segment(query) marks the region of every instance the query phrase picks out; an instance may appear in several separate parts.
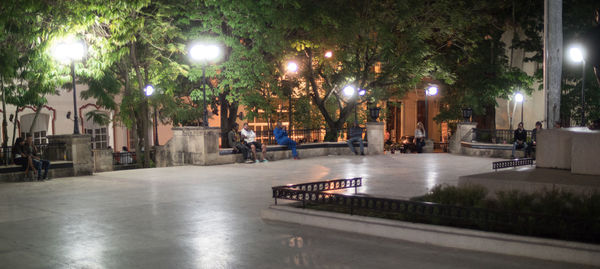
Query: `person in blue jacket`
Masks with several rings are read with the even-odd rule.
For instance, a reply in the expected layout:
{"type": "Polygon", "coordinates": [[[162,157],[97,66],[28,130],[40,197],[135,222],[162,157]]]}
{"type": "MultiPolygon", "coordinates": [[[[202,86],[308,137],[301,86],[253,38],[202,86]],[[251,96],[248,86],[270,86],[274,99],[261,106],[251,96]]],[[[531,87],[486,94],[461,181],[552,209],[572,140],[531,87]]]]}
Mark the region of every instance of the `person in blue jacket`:
{"type": "Polygon", "coordinates": [[[287,133],[282,124],[280,121],[278,121],[276,127],[273,132],[276,140],[279,145],[283,145],[286,146],[291,149],[293,158],[295,159],[299,159],[298,156],[296,149],[296,142],[289,138],[287,133]]]}

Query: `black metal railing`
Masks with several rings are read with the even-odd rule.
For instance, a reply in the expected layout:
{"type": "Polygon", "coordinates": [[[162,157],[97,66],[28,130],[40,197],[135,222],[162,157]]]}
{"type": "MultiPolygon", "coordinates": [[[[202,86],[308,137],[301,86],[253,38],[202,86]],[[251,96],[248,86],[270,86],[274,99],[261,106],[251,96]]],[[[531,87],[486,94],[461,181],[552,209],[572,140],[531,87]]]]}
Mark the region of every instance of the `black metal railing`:
{"type": "Polygon", "coordinates": [[[301,201],[303,207],[314,204],[319,205],[331,205],[337,208],[344,208],[344,211],[333,210],[337,212],[364,215],[372,215],[377,212],[386,217],[406,221],[449,226],[496,232],[534,236],[589,242],[600,242],[600,221],[591,217],[583,219],[566,216],[555,216],[532,213],[512,212],[481,208],[457,206],[415,201],[343,194],[327,193],[313,187],[312,190],[295,188],[273,188],[273,198],[301,201]]]}
{"type": "Polygon", "coordinates": [[[137,157],[135,152],[117,152],[113,153],[113,164],[116,165],[131,165],[136,163],[137,159],[136,160],[137,157]]]}
{"type": "MultiPolygon", "coordinates": [[[[52,161],[62,160],[66,160],[66,143],[49,143],[47,144],[36,145],[37,151],[37,155],[44,159],[52,161]]],[[[12,147],[0,147],[0,165],[9,165],[13,164],[14,158],[12,151],[12,147]]]]}
{"type": "Polygon", "coordinates": [[[282,199],[295,200],[292,196],[296,190],[307,192],[319,192],[335,190],[350,188],[354,188],[355,194],[357,193],[357,188],[362,186],[362,180],[361,176],[356,178],[344,179],[338,179],[325,181],[311,182],[307,183],[293,184],[281,186],[272,187],[273,195],[276,205],[278,198],[282,199]]]}
{"type": "MultiPolygon", "coordinates": [[[[325,142],[325,139],[328,129],[294,129],[290,130],[286,130],[289,138],[299,143],[314,143],[325,142]]],[[[273,130],[259,130],[255,131],[256,135],[256,140],[261,143],[267,145],[277,145],[274,135],[273,130]]],[[[345,141],[347,134],[347,129],[339,129],[335,141],[345,141]]],[[[224,135],[227,136],[228,132],[224,135]]]]}
{"type": "MultiPolygon", "coordinates": [[[[473,128],[472,130],[473,138],[474,142],[486,143],[505,144],[512,144],[514,140],[514,130],[500,129],[481,129],[473,128]]],[[[531,139],[532,131],[528,129],[527,134],[527,139],[529,140],[531,139]]]]}
{"type": "Polygon", "coordinates": [[[496,170],[498,169],[515,167],[529,165],[533,165],[534,163],[534,159],[530,158],[525,158],[521,159],[517,159],[505,161],[492,162],[492,169],[496,170]]]}

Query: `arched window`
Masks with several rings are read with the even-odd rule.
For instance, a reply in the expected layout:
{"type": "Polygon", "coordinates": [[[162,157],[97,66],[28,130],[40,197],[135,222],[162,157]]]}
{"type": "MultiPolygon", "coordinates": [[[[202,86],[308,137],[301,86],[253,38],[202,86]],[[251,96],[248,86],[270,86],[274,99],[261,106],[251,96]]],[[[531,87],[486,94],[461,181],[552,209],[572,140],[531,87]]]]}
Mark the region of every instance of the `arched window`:
{"type": "Polygon", "coordinates": [[[50,120],[49,114],[41,113],[39,114],[37,119],[34,125],[33,121],[35,117],[35,113],[26,114],[21,116],[19,122],[20,120],[20,126],[21,136],[24,137],[28,134],[30,129],[33,123],[33,131],[32,135],[34,143],[38,145],[47,143],[47,139],[46,137],[50,120]]]}
{"type": "MultiPolygon", "coordinates": [[[[90,118],[85,120],[84,127],[84,133],[91,135],[91,139],[92,149],[104,149],[108,148],[109,144],[109,138],[108,125],[101,125],[94,121],[90,118]]],[[[110,116],[107,112],[101,111],[94,112],[100,114],[100,113],[104,114],[108,117],[110,116]]]]}

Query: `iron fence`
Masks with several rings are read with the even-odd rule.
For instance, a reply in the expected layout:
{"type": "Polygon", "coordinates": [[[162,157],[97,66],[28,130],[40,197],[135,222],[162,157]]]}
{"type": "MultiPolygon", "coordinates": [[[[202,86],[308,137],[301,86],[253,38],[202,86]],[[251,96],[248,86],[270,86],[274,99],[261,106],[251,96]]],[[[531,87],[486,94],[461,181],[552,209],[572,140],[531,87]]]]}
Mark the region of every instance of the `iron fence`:
{"type": "MultiPolygon", "coordinates": [[[[473,128],[472,130],[473,138],[474,142],[486,143],[505,144],[512,144],[514,141],[514,130],[500,129],[481,129],[473,128]]],[[[527,130],[527,141],[531,140],[532,132],[531,130],[527,130]]]]}
{"type": "Polygon", "coordinates": [[[114,153],[113,154],[113,164],[116,165],[130,165],[135,164],[137,160],[137,156],[135,152],[116,152],[114,153]]]}
{"type": "Polygon", "coordinates": [[[496,170],[498,169],[515,167],[519,166],[532,165],[534,164],[534,159],[530,158],[522,158],[524,159],[519,159],[504,161],[493,162],[492,165],[492,169],[496,170]]]}
{"type": "Polygon", "coordinates": [[[315,188],[313,182],[311,189],[305,188],[273,187],[273,198],[300,201],[304,207],[313,205],[320,206],[333,206],[324,209],[344,213],[384,217],[406,221],[466,228],[496,232],[570,240],[596,243],[600,242],[600,221],[594,217],[584,218],[577,218],[566,216],[555,216],[532,213],[515,212],[473,207],[465,207],[425,202],[374,197],[331,193],[324,192],[320,187],[315,188]]]}
{"type": "MultiPolygon", "coordinates": [[[[66,160],[67,156],[66,155],[66,145],[63,143],[50,143],[46,144],[36,145],[37,151],[37,155],[44,159],[52,161],[62,160],[66,160]]],[[[12,147],[0,147],[0,165],[10,165],[14,163],[14,157],[12,151],[12,147]]]]}

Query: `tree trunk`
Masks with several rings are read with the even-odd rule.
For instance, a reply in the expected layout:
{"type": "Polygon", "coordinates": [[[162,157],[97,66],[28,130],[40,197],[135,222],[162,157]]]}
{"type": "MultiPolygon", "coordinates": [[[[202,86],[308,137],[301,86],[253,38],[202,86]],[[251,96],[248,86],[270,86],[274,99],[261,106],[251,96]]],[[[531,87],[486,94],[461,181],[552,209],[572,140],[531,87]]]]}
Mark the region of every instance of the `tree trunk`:
{"type": "Polygon", "coordinates": [[[229,90],[219,94],[220,115],[221,131],[221,141],[222,147],[232,147],[228,143],[227,132],[231,130],[233,125],[236,121],[237,114],[238,110],[238,102],[231,103],[225,98],[229,94],[229,90]]]}
{"type": "Polygon", "coordinates": [[[17,136],[16,132],[17,130],[18,114],[19,110],[19,106],[18,105],[15,109],[15,115],[13,123],[13,130],[12,143],[10,144],[14,145],[15,140],[17,136]]]}
{"type": "Polygon", "coordinates": [[[28,131],[29,134],[33,136],[33,133],[34,127],[36,123],[42,107],[43,106],[39,105],[36,108],[36,112],[34,118],[28,131]]]}
{"type": "MultiPolygon", "coordinates": [[[[138,130],[139,138],[141,137],[144,147],[143,167],[147,168],[150,167],[150,145],[149,141],[150,139],[148,129],[149,124],[148,123],[149,119],[148,110],[148,103],[146,98],[142,103],[141,111],[142,113],[135,118],[141,121],[141,127],[142,131],[138,130]]],[[[143,91],[145,85],[144,81],[148,81],[143,76],[140,69],[141,67],[137,59],[135,43],[130,41],[130,55],[132,62],[136,75],[138,82],[139,92],[133,94],[141,94],[143,91]]]]}
{"type": "Polygon", "coordinates": [[[3,116],[2,125],[2,147],[7,147],[8,137],[8,132],[7,127],[8,123],[7,122],[6,101],[5,96],[6,94],[5,89],[3,84],[3,80],[4,79],[0,78],[0,85],[2,88],[2,112],[3,116]]]}

